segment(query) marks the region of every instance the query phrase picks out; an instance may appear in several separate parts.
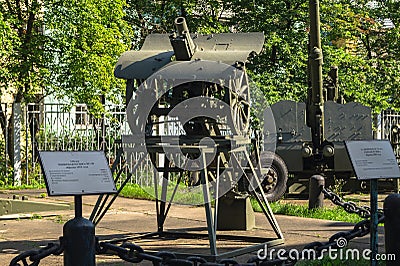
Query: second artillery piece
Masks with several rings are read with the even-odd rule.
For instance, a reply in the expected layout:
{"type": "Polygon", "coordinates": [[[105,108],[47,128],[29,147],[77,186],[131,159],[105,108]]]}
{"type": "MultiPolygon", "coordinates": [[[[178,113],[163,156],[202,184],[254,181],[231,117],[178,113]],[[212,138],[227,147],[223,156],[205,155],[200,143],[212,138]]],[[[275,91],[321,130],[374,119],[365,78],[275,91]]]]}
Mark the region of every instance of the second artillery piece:
{"type": "Polygon", "coordinates": [[[322,74],[323,57],[320,34],[319,0],[309,0],[310,25],[309,38],[308,79],[307,102],[281,101],[271,106],[274,115],[277,135],[276,148],[276,167],[282,174],[275,177],[275,185],[271,188],[274,200],[279,198],[287,191],[286,182],[289,186],[289,193],[298,194],[307,194],[308,179],[315,174],[322,182],[326,180],[326,185],[333,185],[337,178],[348,180],[354,176],[353,169],[345,147],[345,140],[372,140],[372,126],[371,109],[359,103],[351,102],[345,104],[339,93],[338,78],[338,67],[332,67],[325,81],[322,74]]]}

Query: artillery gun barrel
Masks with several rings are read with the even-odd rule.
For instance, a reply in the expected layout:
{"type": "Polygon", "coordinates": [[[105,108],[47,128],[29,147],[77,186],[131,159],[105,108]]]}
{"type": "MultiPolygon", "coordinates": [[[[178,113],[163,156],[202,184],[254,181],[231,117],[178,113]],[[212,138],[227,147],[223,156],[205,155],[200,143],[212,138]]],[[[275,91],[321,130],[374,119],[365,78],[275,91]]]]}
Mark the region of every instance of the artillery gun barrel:
{"type": "Polygon", "coordinates": [[[175,19],[175,24],[177,32],[177,36],[173,36],[171,39],[171,44],[173,47],[176,59],[176,60],[183,61],[191,60],[192,55],[193,56],[196,47],[190,35],[188,27],[186,21],[184,17],[179,17],[175,19]]]}
{"type": "Polygon", "coordinates": [[[311,86],[311,91],[309,95],[308,106],[309,111],[307,124],[311,127],[312,137],[314,147],[320,147],[324,139],[324,131],[323,127],[324,121],[323,105],[324,103],[322,70],[323,58],[320,35],[320,25],[319,2],[318,0],[310,0],[309,3],[310,25],[310,40],[309,63],[311,86]]]}
{"type": "Polygon", "coordinates": [[[175,25],[177,30],[178,36],[183,36],[185,33],[189,33],[189,29],[188,29],[186,21],[184,17],[179,17],[175,19],[175,25]]]}

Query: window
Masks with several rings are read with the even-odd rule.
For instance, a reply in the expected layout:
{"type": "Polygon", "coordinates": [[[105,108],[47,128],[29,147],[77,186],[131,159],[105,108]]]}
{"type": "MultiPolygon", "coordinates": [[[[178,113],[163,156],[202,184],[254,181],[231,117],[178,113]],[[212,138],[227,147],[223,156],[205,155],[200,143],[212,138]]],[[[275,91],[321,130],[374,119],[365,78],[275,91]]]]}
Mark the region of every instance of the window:
{"type": "Polygon", "coordinates": [[[75,110],[75,124],[78,125],[86,125],[88,122],[87,106],[83,104],[78,104],[80,105],[76,105],[75,110]]]}

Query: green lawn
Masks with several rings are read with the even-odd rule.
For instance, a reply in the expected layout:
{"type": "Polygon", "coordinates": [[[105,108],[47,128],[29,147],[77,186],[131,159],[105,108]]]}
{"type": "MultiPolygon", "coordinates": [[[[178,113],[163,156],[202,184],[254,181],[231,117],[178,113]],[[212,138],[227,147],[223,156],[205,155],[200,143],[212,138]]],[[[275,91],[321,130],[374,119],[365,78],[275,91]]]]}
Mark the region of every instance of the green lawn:
{"type": "MultiPolygon", "coordinates": [[[[275,214],[280,214],[292,216],[321,219],[356,223],[362,220],[358,215],[348,213],[339,207],[325,207],[325,208],[309,210],[307,205],[303,205],[278,202],[270,203],[271,208],[275,214]]],[[[144,189],[136,184],[127,184],[121,192],[121,196],[131,198],[151,200],[155,200],[155,196],[152,196],[154,188],[150,187],[144,189]]],[[[175,196],[174,202],[182,202],[189,204],[199,205],[203,202],[202,193],[182,193],[181,188],[175,196]]],[[[251,201],[253,208],[256,212],[261,212],[261,208],[255,200],[251,198],[251,201]]],[[[174,188],[169,186],[167,194],[167,199],[169,199],[174,188]]]]}
{"type": "MultiPolygon", "coordinates": [[[[356,214],[351,214],[347,213],[344,209],[338,206],[332,207],[328,207],[313,209],[312,210],[308,209],[308,205],[303,205],[288,203],[282,203],[278,201],[270,204],[272,211],[276,214],[280,214],[292,216],[330,220],[347,222],[351,223],[355,223],[359,222],[363,219],[356,214]]],[[[261,211],[259,204],[252,200],[253,209],[256,211],[261,211]]]]}

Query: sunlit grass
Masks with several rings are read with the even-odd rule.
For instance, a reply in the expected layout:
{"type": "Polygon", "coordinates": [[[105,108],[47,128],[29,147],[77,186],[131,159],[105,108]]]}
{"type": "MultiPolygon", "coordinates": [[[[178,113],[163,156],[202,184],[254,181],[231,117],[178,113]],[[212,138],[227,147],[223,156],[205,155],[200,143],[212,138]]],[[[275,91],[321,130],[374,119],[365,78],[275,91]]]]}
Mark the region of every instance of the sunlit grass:
{"type": "MultiPolygon", "coordinates": [[[[173,203],[193,205],[200,205],[204,204],[203,194],[192,190],[183,185],[179,185],[178,189],[174,195],[173,203]]],[[[150,200],[155,200],[155,188],[152,186],[140,186],[136,184],[127,184],[123,189],[120,194],[121,196],[129,198],[143,199],[150,200]]],[[[170,201],[171,197],[173,194],[175,186],[170,184],[167,188],[167,192],[165,197],[165,201],[170,201]]],[[[162,188],[160,184],[157,188],[158,198],[161,199],[161,190],[162,188]]]]}
{"type": "MultiPolygon", "coordinates": [[[[272,211],[276,214],[280,214],[300,217],[321,219],[328,220],[341,221],[345,222],[354,223],[361,222],[362,218],[356,214],[352,214],[348,213],[342,208],[338,206],[312,209],[310,210],[307,205],[301,205],[289,203],[274,202],[270,204],[272,211]]],[[[261,209],[256,201],[252,199],[252,206],[255,211],[261,211],[261,209]]]]}
{"type": "MultiPolygon", "coordinates": [[[[350,214],[340,207],[327,207],[309,210],[307,205],[301,205],[289,203],[277,202],[269,203],[274,214],[279,214],[292,216],[330,220],[347,222],[352,223],[356,223],[364,220],[356,214],[350,214]]],[[[155,200],[154,193],[154,187],[141,187],[136,184],[127,184],[121,192],[121,196],[131,198],[151,200],[155,200]]],[[[197,205],[201,205],[204,202],[202,193],[193,193],[188,189],[180,186],[174,197],[174,202],[177,203],[197,205]]],[[[254,211],[261,212],[261,208],[253,198],[251,201],[254,211]]],[[[166,198],[168,202],[175,186],[168,186],[166,198]]],[[[162,190],[160,185],[158,188],[158,194],[162,190]]]]}
{"type": "Polygon", "coordinates": [[[20,186],[16,186],[10,185],[2,186],[1,185],[0,190],[16,190],[33,189],[42,189],[46,187],[44,183],[40,184],[36,183],[37,184],[29,185],[24,184],[20,186]]]}

